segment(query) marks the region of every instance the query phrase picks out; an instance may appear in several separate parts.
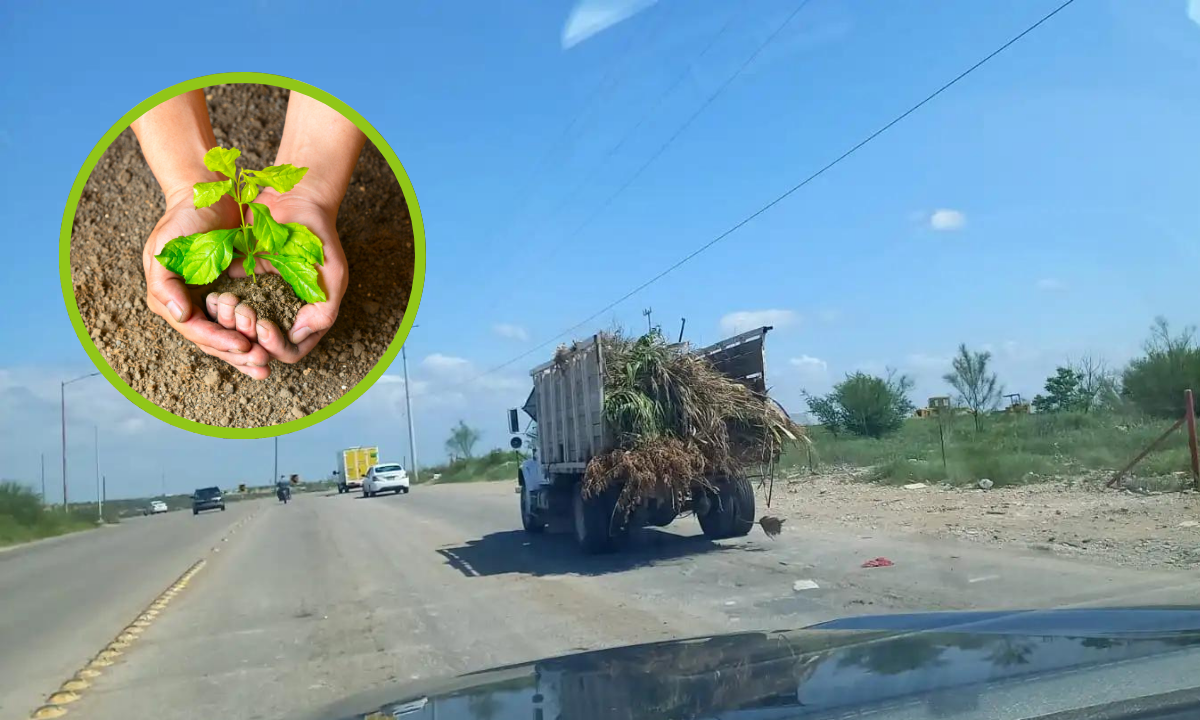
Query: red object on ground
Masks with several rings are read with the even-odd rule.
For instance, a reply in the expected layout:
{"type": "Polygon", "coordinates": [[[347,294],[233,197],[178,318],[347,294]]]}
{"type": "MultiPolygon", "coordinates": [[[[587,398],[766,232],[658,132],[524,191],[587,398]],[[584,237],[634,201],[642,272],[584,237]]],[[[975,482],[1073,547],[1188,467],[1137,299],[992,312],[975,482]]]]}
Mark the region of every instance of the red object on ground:
{"type": "Polygon", "coordinates": [[[885,557],[877,557],[877,558],[864,562],[861,567],[865,568],[884,567],[894,566],[894,563],[885,557]]]}

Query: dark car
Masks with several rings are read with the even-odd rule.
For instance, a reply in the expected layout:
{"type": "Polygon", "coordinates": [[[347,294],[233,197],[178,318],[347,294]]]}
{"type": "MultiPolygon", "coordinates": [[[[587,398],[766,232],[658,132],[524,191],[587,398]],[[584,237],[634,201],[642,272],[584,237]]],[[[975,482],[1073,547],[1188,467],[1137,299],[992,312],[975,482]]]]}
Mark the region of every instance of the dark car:
{"type": "Polygon", "coordinates": [[[217,487],[200,488],[194,492],[192,496],[192,504],[193,516],[202,511],[219,509],[225,511],[225,504],[221,490],[217,487]]]}

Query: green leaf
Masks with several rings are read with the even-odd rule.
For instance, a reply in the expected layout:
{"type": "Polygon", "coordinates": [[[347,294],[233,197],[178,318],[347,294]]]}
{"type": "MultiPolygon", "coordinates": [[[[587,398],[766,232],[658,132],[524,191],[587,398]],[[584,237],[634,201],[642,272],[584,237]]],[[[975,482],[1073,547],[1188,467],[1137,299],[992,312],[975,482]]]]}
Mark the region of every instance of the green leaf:
{"type": "Polygon", "coordinates": [[[233,184],[232,180],[219,181],[203,183],[198,183],[193,186],[194,190],[193,203],[196,208],[201,208],[210,206],[216,202],[226,193],[232,193],[233,188],[233,184]]]}
{"type": "Polygon", "coordinates": [[[281,193],[291,190],[307,174],[308,168],[297,168],[290,164],[285,164],[280,166],[270,166],[259,171],[247,171],[249,181],[257,185],[270,187],[281,193]]]}
{"type": "Polygon", "coordinates": [[[253,229],[254,235],[257,240],[255,252],[262,253],[272,253],[278,251],[286,243],[288,236],[288,229],[276,222],[271,215],[269,208],[265,205],[253,202],[250,206],[254,213],[253,229]]]}
{"type": "Polygon", "coordinates": [[[306,259],[294,256],[275,256],[270,259],[272,264],[279,273],[292,287],[298,297],[307,303],[323,302],[327,299],[318,282],[318,273],[315,267],[306,259]]]}
{"type": "Polygon", "coordinates": [[[240,229],[236,229],[236,234],[232,240],[232,245],[235,250],[247,256],[251,254],[252,250],[250,246],[251,242],[250,238],[240,229]]]}
{"type": "Polygon", "coordinates": [[[233,253],[233,239],[236,234],[240,233],[240,229],[222,229],[199,234],[195,238],[182,261],[182,273],[187,284],[202,285],[213,281],[225,270],[232,261],[233,253]]]}
{"type": "Polygon", "coordinates": [[[235,160],[242,154],[235,148],[223,148],[218,146],[211,149],[204,155],[203,161],[206,167],[211,171],[222,173],[231,180],[235,179],[236,173],[235,160]]]}
{"type": "Polygon", "coordinates": [[[253,183],[247,178],[247,180],[242,188],[242,194],[241,203],[246,204],[251,202],[259,195],[259,187],[253,183]]]}
{"type": "Polygon", "coordinates": [[[183,276],[183,260],[195,240],[202,232],[188,236],[182,236],[169,241],[164,247],[161,253],[155,257],[167,270],[183,276]]]}
{"type": "Polygon", "coordinates": [[[289,234],[287,242],[279,251],[282,255],[306,258],[310,263],[317,265],[324,265],[323,244],[319,237],[308,228],[300,223],[283,223],[283,226],[289,229],[289,234]]]}
{"type": "Polygon", "coordinates": [[[243,259],[243,269],[248,277],[254,277],[255,275],[254,269],[256,264],[256,257],[249,255],[243,259]]]}

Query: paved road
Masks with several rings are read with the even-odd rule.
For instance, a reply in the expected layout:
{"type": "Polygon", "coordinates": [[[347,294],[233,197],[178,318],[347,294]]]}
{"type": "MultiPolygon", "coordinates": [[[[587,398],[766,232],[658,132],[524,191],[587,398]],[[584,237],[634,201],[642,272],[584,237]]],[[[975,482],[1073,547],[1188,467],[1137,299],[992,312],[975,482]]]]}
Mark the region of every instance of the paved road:
{"type": "Polygon", "coordinates": [[[0,720],[24,717],[78,670],[198,558],[205,556],[220,539],[259,503],[230,503],[226,512],[205,513],[198,516],[180,512],[130,519],[118,525],[70,535],[0,551],[0,720]]]}
{"type": "MultiPolygon", "coordinates": [[[[302,715],[359,691],[584,649],[735,630],[794,627],[849,614],[926,609],[1167,602],[1193,598],[1197,587],[1187,576],[1081,565],[1042,555],[1001,552],[972,545],[807,531],[790,523],[781,539],[773,542],[757,531],[745,540],[706,542],[692,518],[642,533],[628,551],[614,556],[583,557],[565,536],[530,537],[520,532],[511,483],[416,488],[410,495],[362,499],[356,495],[302,496],[286,507],[268,501],[227,543],[135,644],[71,709],[71,714],[89,718],[269,718],[302,715]],[[862,569],[862,561],[884,554],[897,564],[892,568],[862,569]],[[796,580],[815,580],[817,589],[793,590],[796,580]]],[[[161,556],[154,564],[166,578],[183,571],[196,558],[176,551],[177,567],[161,556]]],[[[171,518],[180,533],[199,533],[190,517],[171,518]]],[[[146,579],[135,609],[164,584],[146,579]]],[[[42,643],[46,654],[64,638],[42,643]]]]}

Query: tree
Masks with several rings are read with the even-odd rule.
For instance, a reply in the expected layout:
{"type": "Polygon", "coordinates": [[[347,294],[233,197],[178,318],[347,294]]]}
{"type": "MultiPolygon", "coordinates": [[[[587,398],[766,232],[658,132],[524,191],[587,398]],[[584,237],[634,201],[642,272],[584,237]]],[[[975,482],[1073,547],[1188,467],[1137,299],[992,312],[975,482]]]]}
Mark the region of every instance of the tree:
{"type": "Polygon", "coordinates": [[[1055,374],[1047,379],[1045,385],[1046,395],[1037,395],[1033,400],[1033,408],[1040,413],[1049,412],[1070,411],[1086,409],[1090,404],[1085,398],[1081,389],[1081,379],[1078,373],[1072,368],[1059,366],[1055,374]]]}
{"type": "Polygon", "coordinates": [[[944,376],[945,381],[951,385],[958,394],[958,401],[969,409],[974,419],[976,433],[981,429],[980,413],[993,410],[998,406],[1003,390],[995,373],[988,371],[992,353],[986,351],[976,352],[969,351],[965,344],[960,344],[958,354],[952,361],[952,371],[944,376]]]}
{"type": "Polygon", "coordinates": [[[810,410],[817,418],[821,425],[825,428],[835,437],[842,431],[841,421],[841,409],[833,400],[832,394],[827,396],[814,396],[806,391],[801,391],[810,410]]]}
{"type": "Polygon", "coordinates": [[[478,443],[481,436],[479,431],[466,425],[464,421],[460,420],[457,426],[452,429],[450,436],[445,443],[445,448],[452,456],[462,458],[471,458],[474,446],[478,443]]]}
{"type": "Polygon", "coordinates": [[[913,405],[906,395],[912,386],[912,381],[906,376],[897,377],[893,371],[889,371],[886,379],[859,372],[849,375],[834,387],[833,392],[825,396],[816,396],[803,392],[810,409],[834,435],[843,429],[855,435],[874,438],[879,438],[900,428],[905,419],[912,413],[913,405]]]}
{"type": "Polygon", "coordinates": [[[1150,338],[1144,346],[1145,356],[1131,361],[1122,374],[1122,396],[1145,413],[1166,418],[1176,417],[1181,414],[1184,389],[1200,390],[1200,350],[1194,343],[1195,328],[1188,326],[1177,335],[1173,335],[1166,320],[1159,316],[1152,327],[1150,338]]]}
{"type": "Polygon", "coordinates": [[[1077,361],[1069,362],[1069,366],[1079,378],[1079,393],[1081,406],[1079,409],[1085,412],[1102,409],[1112,409],[1120,400],[1120,379],[1117,373],[1101,358],[1089,355],[1085,355],[1077,361]]]}

